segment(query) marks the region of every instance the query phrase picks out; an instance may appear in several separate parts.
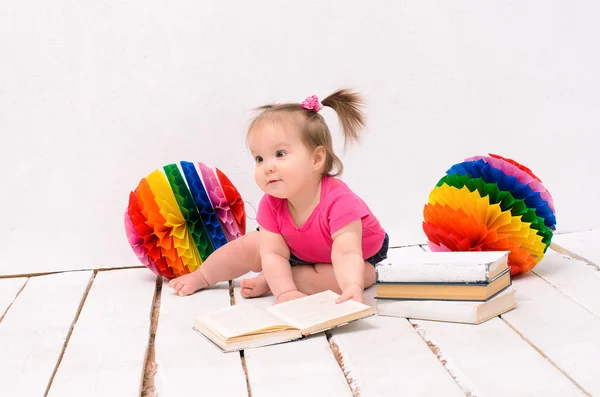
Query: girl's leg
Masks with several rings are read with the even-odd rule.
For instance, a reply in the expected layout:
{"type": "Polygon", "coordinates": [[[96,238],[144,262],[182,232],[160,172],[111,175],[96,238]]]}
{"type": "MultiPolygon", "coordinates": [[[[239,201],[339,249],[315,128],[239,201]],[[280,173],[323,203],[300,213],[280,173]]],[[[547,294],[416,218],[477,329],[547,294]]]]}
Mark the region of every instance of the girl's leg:
{"type": "MultiPolygon", "coordinates": [[[[316,264],[314,265],[297,265],[292,267],[292,273],[294,281],[298,290],[303,293],[309,295],[329,290],[341,294],[341,290],[335,278],[332,264],[316,264]]],[[[261,273],[255,277],[241,281],[241,295],[245,298],[249,298],[261,296],[270,290],[264,275],[261,273]]],[[[370,263],[365,261],[364,281],[366,289],[374,284],[376,275],[374,266],[370,263]]]]}
{"type": "Polygon", "coordinates": [[[242,276],[250,271],[261,272],[261,267],[259,251],[259,236],[258,232],[250,232],[245,235],[224,245],[209,256],[205,262],[195,271],[189,274],[174,279],[169,282],[169,286],[174,289],[177,294],[181,296],[189,295],[198,290],[203,289],[218,282],[230,280],[242,276]]]}
{"type": "MultiPolygon", "coordinates": [[[[334,273],[332,264],[315,264],[314,266],[306,265],[299,265],[292,268],[294,280],[298,290],[303,293],[309,295],[329,290],[331,290],[339,294],[342,292],[336,280],[334,273]]],[[[374,266],[370,263],[365,261],[364,278],[365,288],[372,286],[375,282],[376,275],[374,266]]]]}

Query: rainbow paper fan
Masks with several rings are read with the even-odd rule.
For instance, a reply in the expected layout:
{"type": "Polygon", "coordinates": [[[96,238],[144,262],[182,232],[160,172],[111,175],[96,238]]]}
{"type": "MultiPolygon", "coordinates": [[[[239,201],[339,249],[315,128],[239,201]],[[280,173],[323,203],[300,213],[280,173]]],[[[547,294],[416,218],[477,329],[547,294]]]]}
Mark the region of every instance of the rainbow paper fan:
{"type": "Polygon", "coordinates": [[[128,206],[125,215],[125,231],[129,243],[139,261],[156,274],[171,279],[194,271],[217,249],[229,242],[245,234],[245,208],[240,193],[222,171],[212,169],[201,163],[181,162],[180,167],[176,164],[170,164],[163,167],[163,171],[156,170],[141,180],[135,190],[130,193],[128,206]]]}
{"type": "Polygon", "coordinates": [[[550,244],[556,225],[554,203],[550,194],[539,179],[526,167],[512,160],[491,153],[489,157],[479,156],[468,158],[463,162],[453,165],[439,181],[430,194],[424,209],[423,229],[428,238],[428,245],[434,251],[509,251],[509,263],[512,275],[529,271],[541,260],[550,244]]]}

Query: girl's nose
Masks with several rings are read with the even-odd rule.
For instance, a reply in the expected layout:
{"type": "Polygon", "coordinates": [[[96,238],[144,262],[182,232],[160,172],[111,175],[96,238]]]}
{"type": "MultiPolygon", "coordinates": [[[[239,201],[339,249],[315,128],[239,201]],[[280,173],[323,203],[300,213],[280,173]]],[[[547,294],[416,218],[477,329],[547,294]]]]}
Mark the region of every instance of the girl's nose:
{"type": "Polygon", "coordinates": [[[265,165],[264,170],[265,174],[270,174],[274,172],[274,165],[272,161],[268,161],[265,165]]]}

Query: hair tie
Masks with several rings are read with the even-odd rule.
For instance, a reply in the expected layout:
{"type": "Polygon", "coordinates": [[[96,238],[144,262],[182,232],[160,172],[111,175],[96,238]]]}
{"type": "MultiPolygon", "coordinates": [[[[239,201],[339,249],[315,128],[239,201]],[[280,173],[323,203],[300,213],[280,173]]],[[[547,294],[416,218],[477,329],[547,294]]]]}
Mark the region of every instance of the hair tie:
{"type": "Polygon", "coordinates": [[[312,95],[312,96],[306,98],[301,104],[302,107],[306,109],[316,111],[314,112],[319,112],[323,107],[323,106],[319,101],[317,96],[316,95],[312,95]]]}

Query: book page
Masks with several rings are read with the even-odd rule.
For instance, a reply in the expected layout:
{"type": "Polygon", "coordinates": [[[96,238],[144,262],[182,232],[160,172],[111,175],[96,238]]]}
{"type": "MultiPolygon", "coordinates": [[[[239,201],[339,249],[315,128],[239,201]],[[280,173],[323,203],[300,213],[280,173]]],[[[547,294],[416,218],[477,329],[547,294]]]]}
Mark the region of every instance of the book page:
{"type": "Polygon", "coordinates": [[[269,307],[267,310],[278,316],[302,330],[324,323],[330,323],[334,320],[332,326],[337,324],[346,322],[347,317],[356,317],[350,315],[362,312],[371,311],[371,307],[351,300],[338,304],[335,302],[339,295],[331,291],[324,292],[293,300],[269,307]],[[341,319],[336,323],[335,319],[341,319]]]}
{"type": "Polygon", "coordinates": [[[197,320],[203,324],[208,328],[228,339],[247,334],[265,332],[294,328],[294,327],[266,310],[257,306],[251,305],[239,305],[230,307],[210,313],[204,315],[198,316],[197,320]]]}

